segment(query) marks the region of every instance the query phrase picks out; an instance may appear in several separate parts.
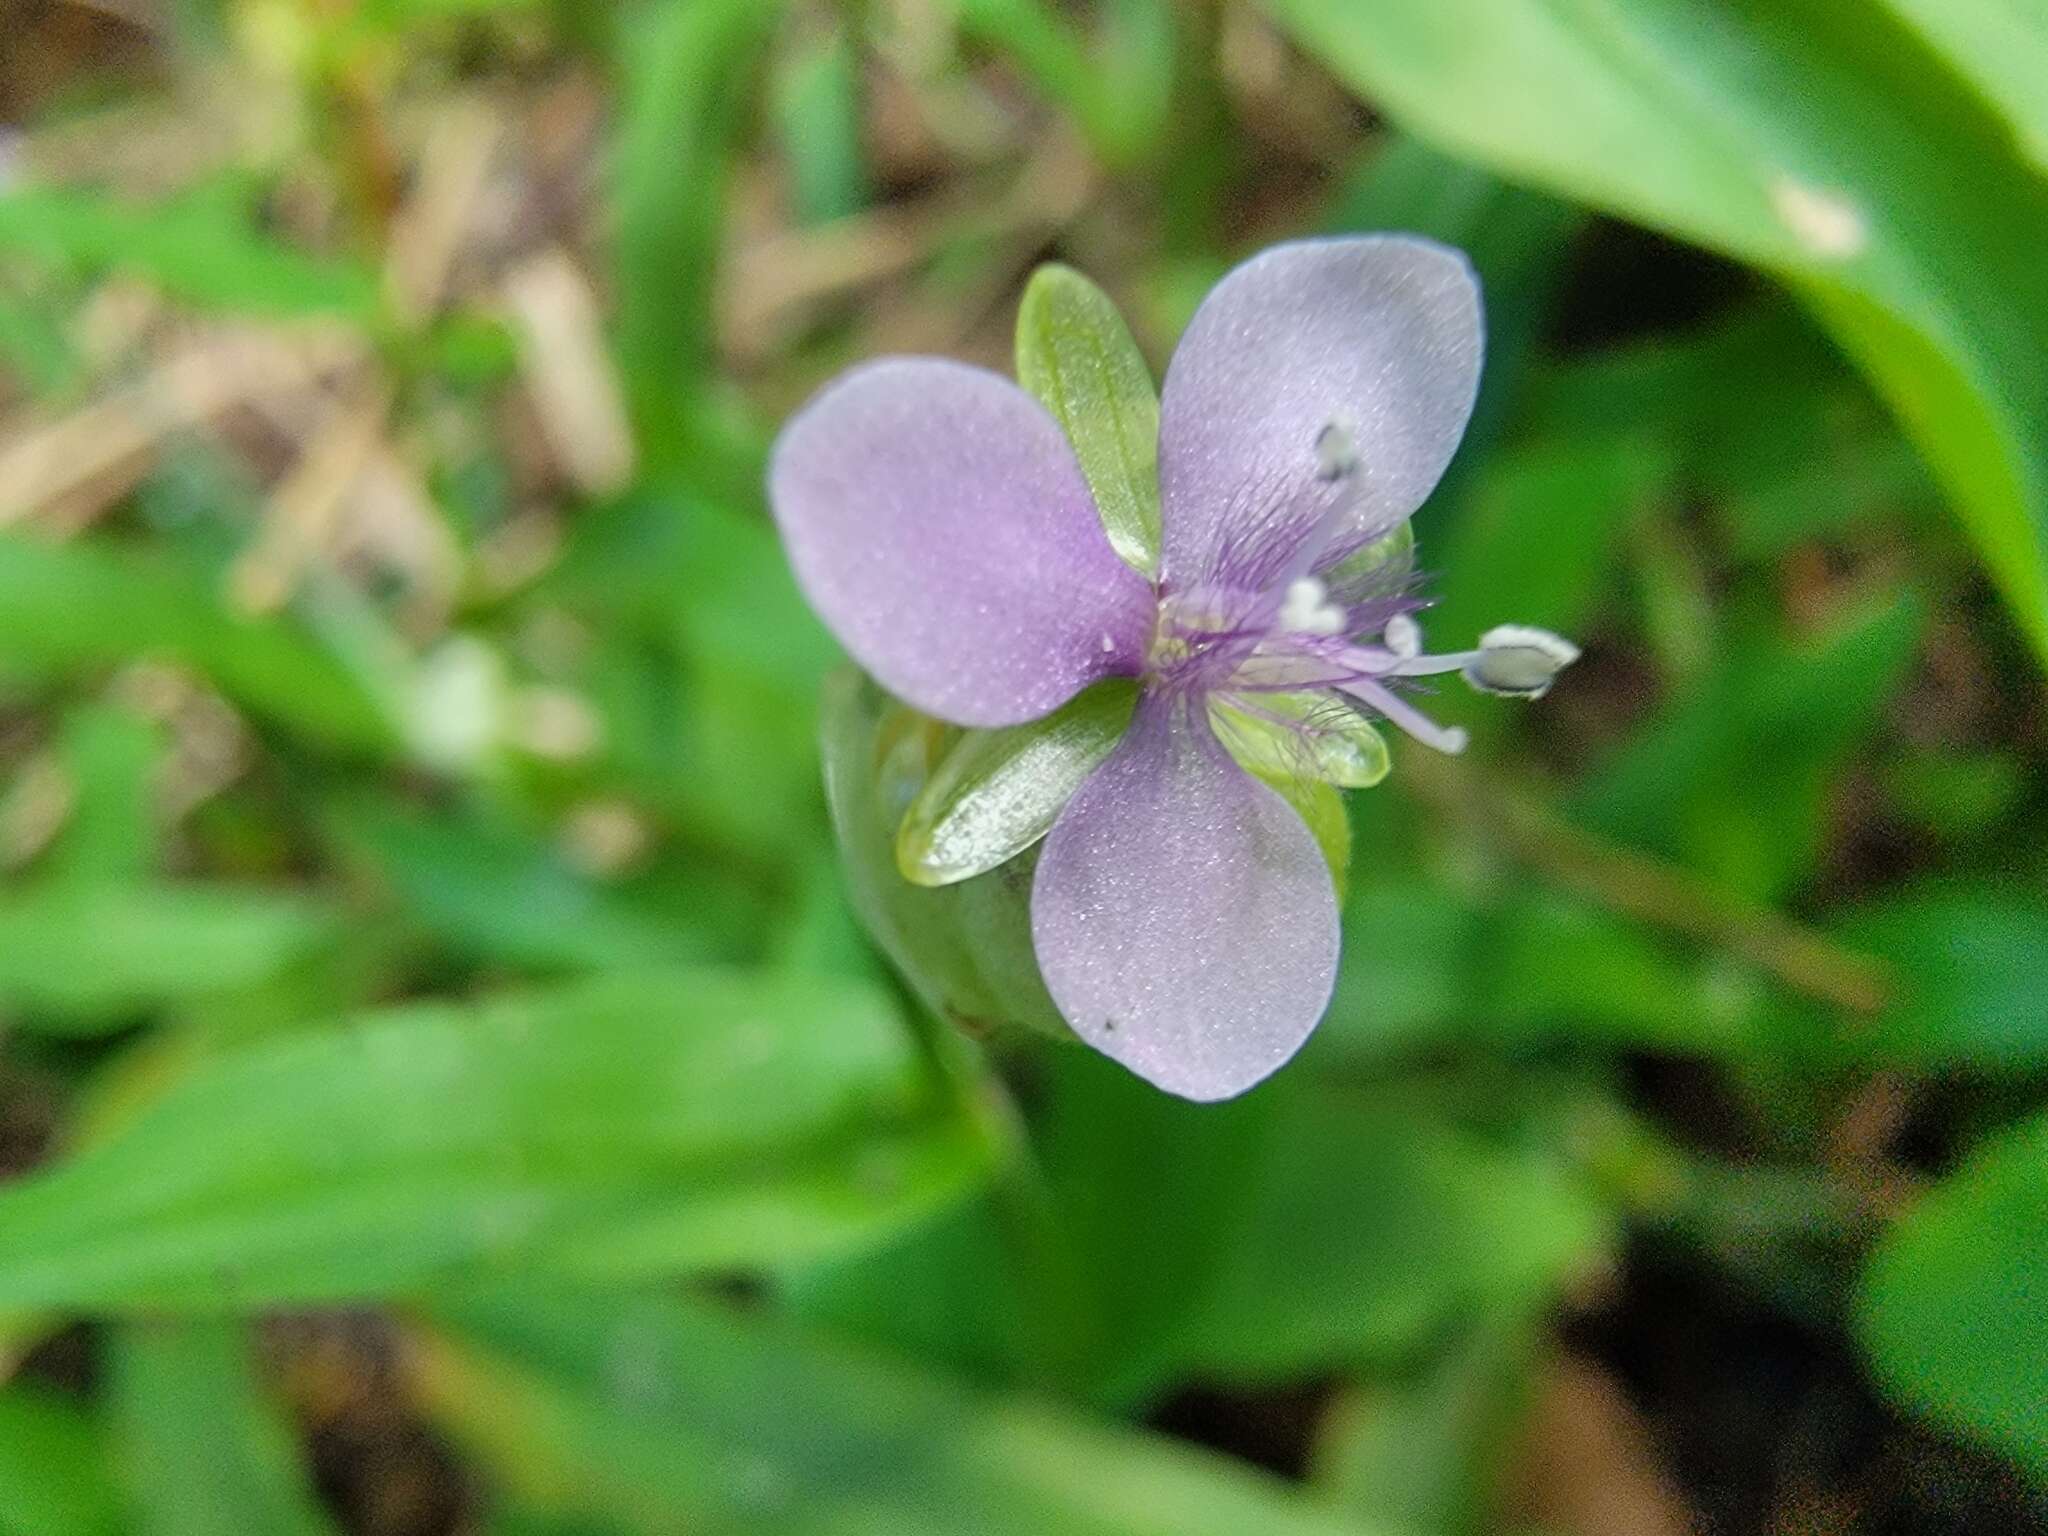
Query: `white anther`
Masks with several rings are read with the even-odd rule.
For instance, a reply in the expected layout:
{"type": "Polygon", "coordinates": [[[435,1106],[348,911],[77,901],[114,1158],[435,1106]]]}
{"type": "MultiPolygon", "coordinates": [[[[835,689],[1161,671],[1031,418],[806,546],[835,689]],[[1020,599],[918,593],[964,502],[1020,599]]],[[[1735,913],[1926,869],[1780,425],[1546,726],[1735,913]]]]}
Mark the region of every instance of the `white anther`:
{"type": "Polygon", "coordinates": [[[1386,622],[1382,637],[1385,648],[1396,657],[1405,659],[1419,656],[1422,646],[1422,633],[1418,623],[1410,614],[1395,614],[1386,622]]]}
{"type": "Polygon", "coordinates": [[[1113,654],[1116,648],[1113,636],[1108,632],[1103,632],[1100,639],[1100,648],[1104,655],[1113,654]]]}
{"type": "Polygon", "coordinates": [[[1325,583],[1314,577],[1304,577],[1295,581],[1288,587],[1278,619],[1281,628],[1291,633],[1325,636],[1335,636],[1343,633],[1346,621],[1344,611],[1329,601],[1325,583]]]}
{"type": "Polygon", "coordinates": [[[1581,656],[1577,646],[1550,631],[1522,625],[1501,625],[1482,634],[1476,656],[1462,669],[1467,684],[1488,693],[1536,699],[1548,691],[1558,674],[1581,656]]]}
{"type": "Polygon", "coordinates": [[[1318,476],[1327,481],[1335,481],[1352,473],[1358,466],[1358,453],[1354,434],[1343,420],[1333,419],[1320,430],[1315,442],[1318,476]]]}

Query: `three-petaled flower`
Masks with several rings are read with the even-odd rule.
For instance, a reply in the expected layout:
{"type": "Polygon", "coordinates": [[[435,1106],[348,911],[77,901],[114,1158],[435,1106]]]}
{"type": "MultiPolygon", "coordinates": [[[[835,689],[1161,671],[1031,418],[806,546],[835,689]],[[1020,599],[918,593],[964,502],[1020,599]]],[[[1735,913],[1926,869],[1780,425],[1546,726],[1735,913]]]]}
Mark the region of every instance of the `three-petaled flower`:
{"type": "Polygon", "coordinates": [[[1276,246],[1233,270],[1204,300],[1172,358],[1161,393],[1157,449],[1161,526],[1156,580],[1114,550],[1062,427],[1019,386],[990,371],[938,359],[885,359],[855,369],[825,388],[782,432],[769,473],[772,506],[801,588],[854,660],[913,708],[962,727],[997,727],[1037,720],[1104,677],[1138,678],[1142,693],[1128,732],[1067,802],[1045,842],[1031,894],[1032,943],[1050,995],[1078,1036],[1165,1090],[1203,1101],[1240,1094],[1290,1059],[1319,1021],[1331,996],[1339,949],[1339,902],[1317,841],[1287,799],[1240,767],[1226,740],[1247,720],[1296,742],[1305,772],[1315,772],[1320,746],[1370,711],[1438,750],[1459,751],[1464,734],[1433,723],[1397,690],[1406,679],[1454,672],[1487,691],[1537,696],[1577,651],[1547,631],[1503,625],[1466,653],[1425,655],[1407,584],[1388,589],[1362,555],[1410,517],[1437,483],[1465,431],[1481,371],[1479,291],[1462,256],[1422,239],[1379,235],[1276,246]]]}

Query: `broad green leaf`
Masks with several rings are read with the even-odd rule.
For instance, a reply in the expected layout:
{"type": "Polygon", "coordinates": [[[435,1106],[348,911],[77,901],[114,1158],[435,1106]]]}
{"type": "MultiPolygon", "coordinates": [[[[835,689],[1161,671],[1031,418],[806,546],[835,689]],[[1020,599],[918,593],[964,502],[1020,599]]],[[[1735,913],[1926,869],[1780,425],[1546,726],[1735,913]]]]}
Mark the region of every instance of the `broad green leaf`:
{"type": "Polygon", "coordinates": [[[1683,0],[1398,0],[1342,7],[1319,0],[1263,0],[1287,31],[1406,128],[1456,154],[1746,261],[1782,278],[1815,312],[1886,397],[1934,467],[2023,634],[2048,657],[2048,356],[2038,344],[2038,316],[2048,312],[2048,263],[2041,262],[2039,232],[2048,225],[2048,186],[2017,156],[2009,133],[1919,39],[1894,18],[1856,0],[1744,0],[1708,7],[1683,0]]]}
{"type": "Polygon", "coordinates": [[[1115,304],[1092,281],[1069,267],[1049,263],[1035,271],[1020,305],[1015,338],[1018,380],[1060,423],[1076,453],[1113,548],[1129,564],[1148,577],[1156,573],[1160,539],[1160,510],[1157,466],[1159,406],[1150,372],[1115,304]]]}
{"type": "Polygon", "coordinates": [[[893,1005],[854,981],[702,971],[618,977],[479,1004],[402,1006],[212,1054],[90,1148],[0,1189],[0,1304],[217,1309],[390,1293],[451,1273],[505,1266],[595,1280],[788,1260],[857,1242],[949,1199],[977,1176],[981,1153],[957,1120],[938,1108],[893,1005]]]}
{"type": "Polygon", "coordinates": [[[18,1383],[0,1387],[0,1536],[113,1536],[122,1531],[118,1494],[104,1440],[97,1427],[81,1410],[55,1395],[18,1383]]]}
{"type": "Polygon", "coordinates": [[[134,885],[44,881],[0,895],[0,1002],[26,1011],[23,1026],[63,1033],[89,1033],[122,1026],[150,1008],[190,1002],[268,981],[330,941],[337,931],[337,914],[301,897],[216,885],[153,883],[134,885]]]}
{"type": "Polygon", "coordinates": [[[1903,1404],[1995,1445],[2038,1477],[2048,1481],[2048,1393],[2043,1392],[2043,1363],[2048,1357],[2048,1195],[2048,1118],[2035,1118],[1988,1143],[1907,1213],[1873,1252],[1863,1277],[1857,1312],[1860,1336],[1881,1380],[1903,1404]]]}
{"type": "Polygon", "coordinates": [[[862,924],[929,1008],[952,1025],[977,1036],[1017,1028],[1063,1039],[1072,1039],[1039,974],[1031,939],[1029,898],[1037,857],[1035,847],[981,875],[944,887],[920,886],[903,878],[895,847],[904,816],[942,762],[953,732],[897,703],[855,669],[847,666],[827,680],[822,735],[827,798],[849,892],[862,924]]]}
{"type": "Polygon", "coordinates": [[[282,1408],[266,1396],[251,1357],[254,1341],[245,1324],[227,1319],[164,1319],[116,1324],[109,1340],[112,1422],[127,1488],[133,1536],[332,1536],[335,1528],[316,1502],[300,1448],[282,1408]]]}
{"type": "Polygon", "coordinates": [[[436,1301],[415,1373],[433,1415],[519,1493],[564,1513],[615,1520],[629,1529],[785,1536],[1043,1536],[1362,1536],[1373,1528],[1318,1510],[1279,1480],[1228,1460],[1018,1398],[996,1398],[805,1333],[776,1317],[745,1317],[703,1301],[486,1298],[436,1301]]]}
{"type": "Polygon", "coordinates": [[[2008,120],[2020,154],[2048,171],[2048,7],[2039,0],[1885,0],[1890,8],[1913,27],[2008,120]]]}
{"type": "Polygon", "coordinates": [[[1845,915],[1834,928],[1846,943],[1881,960],[1891,972],[1896,997],[1888,1012],[1853,1039],[1858,1051],[1928,1066],[2031,1068],[2048,1059],[2048,905],[2038,892],[1959,883],[1933,883],[1913,887],[1845,915]]]}
{"type": "Polygon", "coordinates": [[[84,540],[59,545],[17,535],[0,535],[0,679],[31,682],[137,658],[174,659],[202,673],[235,703],[326,746],[361,752],[389,745],[389,725],[358,678],[287,622],[246,618],[229,610],[223,595],[150,553],[84,540]]]}
{"type": "Polygon", "coordinates": [[[923,886],[948,886],[992,870],[1040,841],[1072,795],[1122,738],[1136,704],[1136,685],[1121,679],[1098,684],[1042,720],[1004,729],[964,732],[948,749],[906,812],[896,843],[897,864],[904,878],[923,886]]]}
{"type": "Polygon", "coordinates": [[[316,258],[279,243],[262,233],[255,215],[255,200],[234,187],[208,188],[208,193],[153,207],[129,205],[94,190],[68,187],[23,187],[0,196],[0,249],[24,251],[44,259],[139,273],[176,298],[212,308],[274,316],[335,315],[365,326],[374,322],[380,308],[375,273],[362,266],[316,258]]]}

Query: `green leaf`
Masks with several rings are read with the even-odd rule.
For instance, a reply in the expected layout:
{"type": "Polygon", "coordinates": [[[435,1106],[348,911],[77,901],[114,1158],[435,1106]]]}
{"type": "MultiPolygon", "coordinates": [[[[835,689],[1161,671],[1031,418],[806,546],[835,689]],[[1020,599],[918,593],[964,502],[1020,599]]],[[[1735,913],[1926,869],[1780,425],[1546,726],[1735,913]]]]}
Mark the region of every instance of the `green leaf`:
{"type": "Polygon", "coordinates": [[[1500,1528],[1495,1502],[1522,1410],[1527,1406],[1539,1334],[1526,1321],[1511,1316],[1486,1319],[1415,1371],[1347,1390],[1327,1416],[1313,1461],[1312,1482],[1342,1508],[1418,1536],[1473,1536],[1500,1528]]]}
{"type": "Polygon", "coordinates": [[[436,1333],[420,1342],[417,1375],[435,1417],[516,1490],[563,1513],[610,1519],[630,1529],[816,1536],[885,1531],[897,1536],[1238,1536],[1361,1536],[1373,1528],[1319,1511],[1277,1479],[1222,1458],[1023,1400],[990,1397],[805,1333],[776,1318],[744,1318],[705,1301],[488,1298],[436,1302],[436,1333]]]}
{"type": "Polygon", "coordinates": [[[1841,616],[1822,634],[1788,648],[1761,641],[1738,647],[1671,704],[1580,788],[1574,813],[1592,828],[1650,850],[1682,858],[1750,897],[1774,897],[1804,873],[1822,843],[1822,798],[1851,749],[1877,731],[1879,704],[1891,694],[1917,647],[1923,610],[1907,596],[1841,616]],[[1756,793],[1756,764],[1771,764],[1771,793],[1756,793]]]}
{"type": "Polygon", "coordinates": [[[1156,573],[1160,539],[1160,510],[1157,467],[1159,404],[1149,370],[1115,304],[1091,280],[1068,267],[1050,263],[1035,271],[1019,308],[1016,338],[1016,364],[1019,382],[1059,420],[1075,450],[1113,548],[1129,564],[1148,577],[1156,573]]]}
{"type": "Polygon", "coordinates": [[[2048,187],[2015,153],[2010,134],[1909,30],[1859,0],[1748,0],[1705,8],[1684,0],[1507,0],[1396,0],[1342,7],[1315,0],[1264,0],[1288,32],[1406,128],[1454,153],[1746,261],[1785,280],[1870,376],[1930,460],[2024,635],[2048,658],[2048,354],[2038,344],[2038,316],[2048,312],[2048,264],[2041,261],[2038,231],[2048,224],[2048,187]]]}
{"type": "Polygon", "coordinates": [[[67,187],[26,187],[0,195],[0,248],[27,252],[41,258],[140,273],[176,298],[206,307],[271,316],[335,315],[361,325],[373,324],[379,312],[378,280],[369,268],[309,256],[262,235],[243,188],[224,184],[180,201],[152,207],[131,206],[92,190],[67,187]]]}
{"type": "Polygon", "coordinates": [[[370,751],[390,744],[389,725],[359,680],[287,622],[247,618],[231,611],[220,593],[152,554],[84,540],[57,545],[18,535],[0,535],[0,678],[33,682],[137,658],[175,659],[202,673],[234,702],[328,747],[370,751]]]}
{"type": "Polygon", "coordinates": [[[772,91],[772,109],[783,158],[789,169],[792,202],[800,223],[817,224],[851,215],[866,205],[870,196],[863,146],[863,61],[843,25],[826,24],[817,37],[805,39],[778,63],[772,91]]]}
{"type": "Polygon", "coordinates": [[[898,868],[906,879],[924,886],[946,886],[991,871],[1040,841],[1076,789],[1112,751],[1127,727],[1138,699],[1136,684],[1116,678],[1096,685],[1044,719],[1005,729],[964,732],[943,756],[904,817],[896,844],[898,868]]]}
{"type": "Polygon", "coordinates": [[[1485,1310],[1540,1307],[1599,1262],[1615,1238],[1594,1193],[1551,1152],[1509,1146],[1455,1124],[1448,1115],[1389,1097],[1375,1101],[1333,1093],[1303,1091],[1274,1127],[1247,1183],[1251,1193],[1219,1247],[1215,1272],[1175,1331],[1173,1353],[1204,1376],[1275,1381],[1338,1363],[1397,1358],[1439,1330],[1485,1310]]]}
{"type": "Polygon", "coordinates": [[[1424,617],[1435,644],[1446,651],[1471,646],[1484,631],[1500,623],[1538,624],[1570,635],[1588,620],[1596,600],[1609,588],[1625,530],[1673,485],[1671,457],[1638,441],[1581,437],[1563,443],[1523,449],[1497,457],[1476,474],[1447,544],[1436,549],[1443,569],[1442,601],[1424,617]]]}
{"type": "Polygon", "coordinates": [[[1885,0],[1888,7],[1915,29],[2008,120],[2020,154],[2039,168],[2048,170],[2048,10],[2037,0],[1885,0]]]}
{"type": "Polygon", "coordinates": [[[1902,1218],[1873,1253],[1864,1274],[1858,1307],[1859,1335],[1883,1383],[1904,1404],[2002,1449],[2038,1477],[2048,1481],[2048,1394],[2042,1391],[2042,1364],[2048,1357],[2048,1210],[2048,1116],[2026,1122],[1987,1144],[1902,1218]]]}
{"type": "Polygon", "coordinates": [[[0,1536],[113,1536],[122,1529],[118,1495],[99,1430],[82,1412],[56,1396],[18,1383],[0,1389],[0,1536]]]}
{"type": "Polygon", "coordinates": [[[430,817],[406,811],[378,797],[338,802],[328,815],[338,840],[388,882],[406,916],[460,955],[542,972],[656,967],[724,957],[725,946],[692,913],[667,911],[577,870],[559,850],[502,819],[473,814],[430,817]]]}
{"type": "Polygon", "coordinates": [[[152,800],[152,778],[164,749],[161,727],[131,710],[111,705],[89,704],[75,707],[65,716],[62,735],[63,759],[76,799],[59,841],[42,865],[45,876],[91,883],[142,879],[152,871],[159,837],[152,800]]]}
{"type": "Polygon", "coordinates": [[[782,1261],[858,1242],[952,1198],[980,1172],[978,1144],[934,1099],[893,1005],[853,981],[706,971],[611,978],[482,1004],[401,1007],[210,1054],[145,1108],[83,1152],[0,1189],[0,1304],[217,1309],[388,1293],[458,1270],[514,1264],[525,1271],[604,1279],[782,1261]]]}
{"type": "Polygon", "coordinates": [[[1073,1038],[1039,974],[1031,939],[1029,897],[1038,854],[1036,847],[983,874],[942,888],[917,885],[904,878],[897,861],[896,839],[906,813],[939,767],[954,732],[898,703],[850,666],[828,680],[821,726],[827,796],[850,897],[863,925],[928,1007],[941,1018],[973,1035],[1019,1029],[1063,1039],[1073,1038]]]}
{"type": "Polygon", "coordinates": [[[30,1011],[19,1020],[26,1027],[61,1033],[91,1033],[122,1026],[152,1007],[187,1003],[269,981],[325,944],[336,933],[336,915],[303,898],[221,885],[41,883],[0,896],[0,1001],[30,1011]]]}
{"type": "Polygon", "coordinates": [[[2031,1068],[2048,1059],[2048,909],[2037,892],[1961,883],[1928,883],[1882,899],[1842,918],[1834,928],[1846,944],[1878,958],[1890,969],[1896,994],[1893,1006],[1854,1042],[1858,1050],[1922,1066],[2031,1068]]]}
{"type": "Polygon", "coordinates": [[[715,370],[713,288],[718,267],[727,187],[751,100],[753,79],[785,6],[778,0],[664,0],[652,7],[621,15],[616,22],[617,68],[620,74],[619,135],[613,171],[618,279],[618,353],[643,447],[656,462],[676,462],[691,441],[690,412],[702,404],[715,370]]]}
{"type": "Polygon", "coordinates": [[[1111,166],[1129,166],[1153,152],[1170,126],[1176,25],[1170,0],[1111,0],[1098,8],[1100,35],[1092,46],[1060,8],[1046,0],[949,0],[963,31],[1009,54],[1046,96],[1071,116],[1093,151],[1111,166]]]}
{"type": "Polygon", "coordinates": [[[266,1395],[255,1371],[249,1329],[239,1321],[183,1319],[118,1324],[109,1340],[113,1420],[136,1536],[244,1536],[255,1531],[277,1536],[331,1536],[335,1528],[316,1502],[300,1449],[285,1414],[266,1395]]]}
{"type": "MultiPolygon", "coordinates": [[[[1078,1266],[1080,1314],[1059,1323],[1081,1346],[1059,1388],[1125,1409],[1186,1380],[1265,1384],[1405,1358],[1471,1316],[1548,1306],[1563,1287],[1599,1264],[1614,1240],[1609,1218],[1588,1184],[1529,1127],[1506,1135],[1459,1125],[1442,1108],[1399,1093],[1339,1093],[1294,1075],[1229,1105],[1194,1106],[1172,1099],[1092,1053],[1064,1051],[1046,1061],[1038,1157],[1051,1207],[1046,1237],[1078,1266]]],[[[787,1278],[785,1291],[808,1316],[895,1348],[938,1357],[993,1379],[1042,1383],[1046,1361],[1029,1328],[1047,1321],[1032,1314],[999,1213],[984,1203],[888,1244],[787,1278]]]]}

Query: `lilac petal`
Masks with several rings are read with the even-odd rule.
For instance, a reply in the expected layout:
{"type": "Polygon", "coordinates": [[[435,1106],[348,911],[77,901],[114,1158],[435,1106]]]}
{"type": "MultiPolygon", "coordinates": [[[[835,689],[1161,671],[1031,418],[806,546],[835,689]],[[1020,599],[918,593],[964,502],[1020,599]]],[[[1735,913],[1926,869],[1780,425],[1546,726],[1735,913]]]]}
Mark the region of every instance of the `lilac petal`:
{"type": "Polygon", "coordinates": [[[1206,296],[1166,371],[1161,408],[1162,576],[1174,591],[1227,575],[1234,549],[1280,522],[1290,537],[1305,535],[1338,496],[1348,502],[1336,544],[1353,547],[1394,527],[1416,510],[1441,477],[1465,429],[1476,394],[1483,348],[1478,288],[1462,254],[1407,235],[1301,241],[1274,247],[1235,268],[1206,296]]]}
{"type": "Polygon", "coordinates": [[[1113,552],[1069,443],[1052,417],[1015,384],[989,371],[944,360],[903,357],[862,366],[826,388],[785,426],[772,457],[768,483],[772,505],[798,584],[845,649],[884,686],[918,709],[957,724],[981,727],[1015,724],[1043,716],[1100,676],[1139,672],[1157,606],[1150,586],[1113,552]]]}
{"type": "Polygon", "coordinates": [[[1161,1088],[1189,1099],[1208,1102],[1240,1094],[1287,1062],[1319,1022],[1331,993],[1338,953],[1338,908],[1329,870],[1310,831],[1280,796],[1239,769],[1210,732],[1204,712],[1157,698],[1146,700],[1123,744],[1075,793],[1044,845],[1031,901],[1035,953],[1053,999],[1080,1038],[1161,1088]]]}

